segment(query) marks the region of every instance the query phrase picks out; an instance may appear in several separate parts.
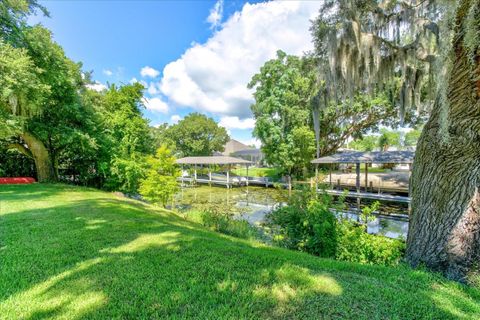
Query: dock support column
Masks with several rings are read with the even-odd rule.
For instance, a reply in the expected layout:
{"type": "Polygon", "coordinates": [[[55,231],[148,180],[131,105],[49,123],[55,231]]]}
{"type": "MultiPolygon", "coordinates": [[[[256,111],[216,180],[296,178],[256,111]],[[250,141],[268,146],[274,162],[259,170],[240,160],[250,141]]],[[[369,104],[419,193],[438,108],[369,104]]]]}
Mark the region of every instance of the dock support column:
{"type": "Polygon", "coordinates": [[[246,184],[247,188],[249,184],[249,178],[248,180],[249,175],[248,170],[249,172],[249,167],[250,166],[246,165],[246,184]]]}
{"type": "Polygon", "coordinates": [[[360,197],[358,193],[360,193],[360,163],[356,163],[356,188],[357,196],[357,200],[358,218],[360,215],[360,197]]]}
{"type": "Polygon", "coordinates": [[[209,186],[213,185],[212,184],[212,178],[211,169],[211,165],[208,166],[209,172],[208,171],[209,177],[209,186]]]}
{"type": "Polygon", "coordinates": [[[227,188],[230,188],[230,165],[228,165],[227,170],[227,188]]]}
{"type": "Polygon", "coordinates": [[[368,163],[365,163],[365,191],[368,192],[368,163]]]}
{"type": "Polygon", "coordinates": [[[332,180],[332,175],[333,165],[334,164],[330,163],[329,168],[329,178],[330,188],[333,189],[332,180]]]}
{"type": "Polygon", "coordinates": [[[194,180],[196,184],[197,178],[197,166],[195,163],[194,168],[194,180]]]}
{"type": "Polygon", "coordinates": [[[184,167],[182,163],[181,168],[181,186],[183,189],[184,185],[184,174],[183,176],[184,172],[184,167]]]}

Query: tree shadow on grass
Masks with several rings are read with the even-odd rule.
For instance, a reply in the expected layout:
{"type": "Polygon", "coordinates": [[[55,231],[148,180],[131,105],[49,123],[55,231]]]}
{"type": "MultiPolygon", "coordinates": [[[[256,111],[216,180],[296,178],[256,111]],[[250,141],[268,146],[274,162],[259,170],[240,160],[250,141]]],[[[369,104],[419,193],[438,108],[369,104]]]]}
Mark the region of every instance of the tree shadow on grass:
{"type": "MultiPolygon", "coordinates": [[[[26,202],[24,201],[44,200],[48,197],[51,197],[65,192],[77,190],[78,191],[79,187],[74,186],[70,185],[56,184],[35,183],[33,184],[18,184],[0,185],[0,201],[19,201],[26,202]]],[[[86,190],[88,188],[83,188],[86,190]]]]}
{"type": "Polygon", "coordinates": [[[268,247],[212,233],[164,211],[146,212],[150,207],[141,203],[112,198],[98,198],[68,202],[53,209],[34,209],[0,216],[0,239],[4,244],[4,249],[0,250],[2,265],[0,269],[0,313],[7,319],[43,319],[59,317],[71,319],[90,318],[252,318],[372,318],[376,319],[405,318],[474,318],[480,311],[478,291],[451,284],[445,286],[441,279],[426,273],[405,268],[390,268],[366,266],[316,258],[305,254],[268,247]],[[38,225],[30,220],[39,220],[38,225]]]}

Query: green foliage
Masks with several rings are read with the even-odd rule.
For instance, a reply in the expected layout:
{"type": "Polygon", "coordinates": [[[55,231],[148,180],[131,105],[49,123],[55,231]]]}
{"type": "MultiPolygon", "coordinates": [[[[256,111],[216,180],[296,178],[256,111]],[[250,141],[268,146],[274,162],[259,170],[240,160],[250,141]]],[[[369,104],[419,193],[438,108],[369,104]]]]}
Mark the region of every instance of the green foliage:
{"type": "Polygon", "coordinates": [[[167,129],[164,136],[175,143],[176,150],[180,153],[181,156],[207,156],[216,151],[221,152],[224,150],[224,146],[229,139],[228,135],[225,128],[219,126],[213,119],[198,113],[191,113],[176,124],[167,129]]]}
{"type": "Polygon", "coordinates": [[[355,0],[326,0],[323,4],[316,19],[312,23],[311,30],[315,47],[315,54],[318,58],[319,79],[326,85],[321,92],[324,106],[333,101],[351,99],[356,94],[360,92],[372,97],[383,91],[386,84],[397,81],[398,87],[391,102],[396,103],[401,119],[409,109],[416,108],[418,112],[427,111],[428,102],[433,101],[432,88],[436,79],[433,67],[439,45],[443,39],[439,34],[438,20],[444,16],[445,8],[453,6],[447,1],[434,1],[435,5],[430,1],[425,1],[410,3],[404,1],[376,0],[359,1],[355,0]]]}
{"type": "Polygon", "coordinates": [[[210,208],[201,212],[201,220],[203,225],[208,228],[214,231],[233,236],[238,238],[247,239],[253,239],[258,233],[254,226],[250,225],[248,221],[241,219],[239,220],[235,219],[233,214],[221,209],[215,208],[210,208]]]}
{"type": "Polygon", "coordinates": [[[417,144],[418,140],[420,137],[422,130],[422,128],[415,128],[405,134],[405,136],[404,145],[407,147],[415,147],[417,144]]]}
{"type": "Polygon", "coordinates": [[[396,131],[391,131],[386,129],[382,129],[380,137],[378,139],[378,146],[382,151],[386,151],[391,147],[403,148],[400,139],[400,132],[396,131]]]}
{"type": "Polygon", "coordinates": [[[347,220],[342,220],[338,225],[338,238],[336,255],[336,259],[345,261],[356,262],[364,264],[396,265],[402,260],[405,250],[405,244],[402,240],[390,239],[382,236],[372,235],[365,232],[365,228],[347,220]]]}
{"type": "MultiPolygon", "coordinates": [[[[324,84],[318,83],[316,65],[317,57],[307,56],[301,58],[289,55],[279,50],[276,58],[265,63],[258,74],[254,75],[248,87],[255,89],[255,103],[251,107],[256,123],[253,133],[262,143],[262,147],[267,163],[282,169],[285,174],[291,174],[304,177],[312,159],[315,155],[315,125],[313,119],[318,119],[317,137],[318,149],[321,155],[331,154],[341,147],[351,138],[357,139],[363,137],[369,132],[377,131],[381,125],[388,126],[394,126],[398,124],[396,117],[398,110],[392,100],[398,88],[393,84],[386,87],[372,96],[361,93],[352,96],[352,100],[347,100],[338,104],[331,102],[319,110],[318,106],[320,97],[318,91],[324,84]]],[[[413,122],[417,119],[409,112],[405,122],[413,122]]]]}
{"type": "Polygon", "coordinates": [[[367,224],[375,219],[374,212],[378,210],[380,206],[380,202],[378,201],[374,201],[370,206],[366,206],[362,208],[360,216],[361,223],[362,222],[364,225],[366,229],[367,224]]]}
{"type": "Polygon", "coordinates": [[[400,132],[395,130],[381,129],[380,131],[381,135],[365,135],[360,138],[353,141],[348,144],[348,147],[356,150],[363,151],[372,151],[378,148],[385,151],[391,147],[395,147],[398,149],[402,149],[406,147],[415,147],[421,134],[422,129],[421,127],[412,129],[405,134],[403,142],[401,140],[401,136],[400,132]]]}
{"type": "Polygon", "coordinates": [[[258,74],[254,75],[248,87],[255,88],[255,103],[251,107],[256,123],[253,133],[262,143],[262,150],[268,163],[284,170],[286,174],[301,173],[306,163],[313,158],[315,149],[311,150],[314,142],[309,105],[314,82],[314,74],[304,72],[306,62],[298,57],[287,55],[281,51],[277,51],[277,58],[266,62],[258,74]],[[296,150],[295,154],[291,153],[292,148],[296,150]],[[302,155],[298,154],[301,151],[306,151],[302,155]],[[295,162],[300,157],[301,163],[295,162]]]}
{"type": "Polygon", "coordinates": [[[292,130],[291,134],[288,138],[288,144],[289,149],[287,153],[292,162],[290,167],[299,167],[302,171],[300,176],[306,177],[308,169],[311,165],[310,162],[314,157],[316,149],[315,144],[315,136],[313,131],[309,127],[303,126],[301,127],[297,127],[292,130]]]}
{"type": "Polygon", "coordinates": [[[156,151],[156,155],[147,157],[146,161],[148,169],[145,179],[140,182],[139,192],[145,199],[153,203],[161,203],[164,207],[173,196],[178,189],[178,184],[176,180],[180,174],[176,164],[176,159],[172,155],[170,150],[166,146],[162,146],[156,151]]]}
{"type": "Polygon", "coordinates": [[[367,152],[372,151],[376,150],[375,149],[378,145],[378,136],[372,135],[366,135],[368,136],[364,136],[360,139],[355,140],[349,143],[348,147],[353,149],[355,150],[367,152]]]}
{"type": "Polygon", "coordinates": [[[273,232],[275,243],[287,248],[306,252],[323,257],[328,257],[342,260],[367,264],[396,265],[401,261],[406,246],[403,241],[372,235],[366,233],[366,223],[372,219],[372,213],[378,209],[380,203],[376,202],[371,206],[363,208],[361,216],[364,225],[337,216],[332,210],[342,211],[344,198],[339,199],[339,202],[334,202],[332,197],[325,193],[318,196],[308,191],[302,191],[293,195],[288,204],[273,211],[267,215],[267,224],[273,232]]]}
{"type": "Polygon", "coordinates": [[[37,67],[26,49],[20,48],[16,48],[11,45],[0,40],[0,108],[1,112],[0,119],[3,128],[12,128],[17,125],[17,129],[10,132],[4,132],[1,137],[8,137],[16,132],[20,129],[18,125],[23,123],[25,117],[30,117],[38,113],[51,87],[41,82],[39,75],[43,70],[37,67]]]}
{"type": "Polygon", "coordinates": [[[38,3],[40,2],[36,0],[4,0],[0,2],[0,39],[3,39],[7,42],[17,46],[22,45],[24,40],[22,31],[26,26],[27,17],[40,11],[47,17],[49,14],[46,8],[38,3]]]}
{"type": "MultiPolygon", "coordinates": [[[[12,0],[0,3],[0,32],[4,35],[0,41],[0,135],[2,145],[17,149],[34,159],[37,167],[44,165],[52,166],[48,180],[62,180],[131,193],[137,192],[139,179],[144,176],[144,169],[140,159],[155,151],[149,130],[148,121],[144,119],[141,111],[144,87],[139,84],[127,85],[121,87],[111,86],[108,91],[101,93],[94,92],[85,88],[89,78],[88,73],[82,73],[80,64],[69,59],[59,45],[52,40],[51,32],[40,25],[30,27],[25,24],[26,17],[36,10],[45,10],[35,1],[12,0]],[[23,137],[27,134],[33,138],[36,146],[29,145],[23,137]],[[39,157],[34,153],[41,149],[48,151],[48,156],[39,157]]],[[[14,174],[12,170],[4,174],[14,174]]]]}
{"type": "Polygon", "coordinates": [[[105,174],[106,178],[105,184],[109,189],[118,190],[129,193],[137,193],[139,182],[145,175],[145,169],[143,163],[143,156],[153,153],[151,142],[150,130],[147,120],[143,118],[141,111],[143,107],[143,87],[140,83],[135,83],[130,85],[125,85],[121,87],[111,86],[98,101],[100,106],[96,108],[102,125],[105,129],[104,143],[103,147],[106,148],[106,157],[103,159],[106,170],[105,174]]]}
{"type": "Polygon", "coordinates": [[[168,126],[167,122],[156,127],[151,127],[149,128],[150,132],[150,139],[156,151],[160,146],[164,145],[168,146],[170,150],[174,153],[176,153],[176,142],[168,137],[168,133],[169,125],[168,126]]]}
{"type": "Polygon", "coordinates": [[[108,171],[109,176],[105,184],[108,189],[121,191],[129,194],[133,194],[137,193],[141,179],[145,178],[146,172],[144,158],[139,154],[133,154],[126,158],[113,158],[110,164],[108,171]]]}
{"type": "Polygon", "coordinates": [[[327,196],[323,196],[321,201],[314,198],[309,192],[305,190],[293,194],[289,201],[289,205],[281,207],[268,214],[266,219],[273,230],[277,230],[274,237],[274,241],[280,245],[292,249],[303,251],[323,257],[335,257],[337,242],[337,221],[335,215],[331,212],[332,198],[327,196]]]}
{"type": "Polygon", "coordinates": [[[34,167],[33,160],[23,155],[18,151],[13,149],[9,149],[6,143],[0,143],[0,177],[30,177],[34,176],[34,167]]]}
{"type": "MultiPolygon", "coordinates": [[[[377,132],[381,126],[396,126],[398,122],[395,117],[398,111],[391,100],[389,91],[395,89],[389,88],[372,97],[362,94],[358,94],[353,97],[353,101],[347,100],[342,103],[336,104],[332,103],[319,111],[319,141],[320,154],[325,155],[333,153],[347,142],[349,138],[360,139],[371,133],[377,132]]],[[[417,120],[409,113],[408,122],[417,120]]]]}
{"type": "Polygon", "coordinates": [[[102,100],[102,104],[104,112],[102,115],[105,126],[109,128],[113,139],[120,144],[117,147],[119,153],[123,155],[129,155],[136,152],[147,153],[150,149],[149,130],[148,121],[142,116],[143,102],[143,87],[140,83],[136,83],[129,85],[125,85],[119,88],[114,85],[110,86],[109,90],[105,94],[102,100]]]}
{"type": "MultiPolygon", "coordinates": [[[[8,34],[0,40],[0,110],[1,138],[9,145],[34,158],[37,167],[49,167],[48,173],[49,177],[41,177],[47,180],[56,180],[60,165],[66,154],[78,154],[79,149],[83,150],[90,149],[90,154],[94,153],[96,141],[90,134],[93,127],[91,119],[93,113],[82,104],[82,96],[84,89],[80,64],[75,63],[66,57],[62,48],[52,40],[51,32],[39,25],[30,27],[25,24],[26,16],[39,7],[35,1],[11,1],[0,5],[1,16],[0,30],[8,34]],[[32,137],[27,141],[24,136],[32,137]],[[47,157],[42,153],[47,152],[47,157]]],[[[78,159],[69,159],[74,163],[78,163],[78,159]]]]}

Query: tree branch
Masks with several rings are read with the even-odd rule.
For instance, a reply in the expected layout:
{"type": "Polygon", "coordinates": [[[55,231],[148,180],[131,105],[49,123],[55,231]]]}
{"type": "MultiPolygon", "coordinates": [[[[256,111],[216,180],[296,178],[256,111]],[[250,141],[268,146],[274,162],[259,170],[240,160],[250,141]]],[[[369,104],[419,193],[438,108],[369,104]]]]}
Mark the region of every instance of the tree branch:
{"type": "Polygon", "coordinates": [[[12,143],[7,146],[8,149],[15,149],[17,150],[26,156],[30,158],[33,158],[33,156],[30,150],[23,145],[19,143],[12,143]]]}

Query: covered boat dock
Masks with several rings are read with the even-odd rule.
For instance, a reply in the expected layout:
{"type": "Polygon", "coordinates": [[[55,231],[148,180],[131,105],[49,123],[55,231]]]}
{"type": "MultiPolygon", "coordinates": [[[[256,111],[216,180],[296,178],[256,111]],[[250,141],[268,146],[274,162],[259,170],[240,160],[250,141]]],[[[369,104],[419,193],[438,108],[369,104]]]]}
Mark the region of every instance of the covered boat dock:
{"type": "Polygon", "coordinates": [[[193,157],[187,157],[179,159],[175,162],[182,166],[182,176],[178,178],[182,185],[186,182],[193,184],[223,185],[230,189],[233,186],[240,186],[244,185],[248,186],[252,182],[248,178],[237,176],[232,177],[231,172],[232,166],[237,165],[246,165],[247,175],[248,177],[248,169],[252,162],[247,160],[226,156],[197,156],[193,157]],[[183,176],[184,166],[191,168],[193,168],[193,176],[183,176]],[[211,170],[215,168],[223,168],[222,172],[226,174],[220,174],[211,170]],[[207,168],[207,175],[203,174],[207,168]]]}
{"type": "MultiPolygon", "coordinates": [[[[356,198],[359,206],[361,198],[366,199],[389,201],[396,202],[410,203],[410,197],[405,196],[381,193],[379,188],[377,193],[369,192],[369,188],[368,171],[368,166],[374,163],[379,164],[408,164],[410,168],[413,163],[414,155],[414,151],[388,151],[366,152],[346,151],[348,152],[341,152],[328,156],[317,158],[311,162],[318,168],[318,164],[330,164],[329,180],[330,188],[327,193],[338,196],[345,193],[341,190],[335,190],[332,180],[332,164],[355,164],[356,177],[355,186],[356,191],[347,193],[347,197],[356,198]],[[365,180],[363,193],[361,189],[361,164],[365,164],[364,175],[365,180]]],[[[318,191],[318,169],[316,176],[317,185],[316,187],[318,191]]]]}

